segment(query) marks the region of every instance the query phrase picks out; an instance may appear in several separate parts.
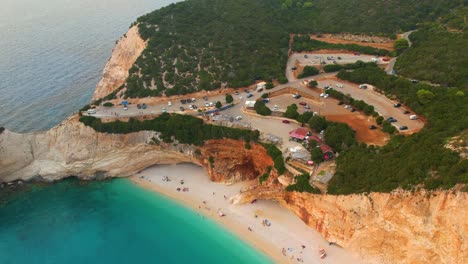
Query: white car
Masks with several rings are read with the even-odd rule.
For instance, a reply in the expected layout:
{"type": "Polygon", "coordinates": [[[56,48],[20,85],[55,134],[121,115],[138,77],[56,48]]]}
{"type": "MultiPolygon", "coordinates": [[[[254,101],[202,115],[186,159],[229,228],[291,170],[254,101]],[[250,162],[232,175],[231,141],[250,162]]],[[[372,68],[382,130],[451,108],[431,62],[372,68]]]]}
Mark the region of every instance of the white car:
{"type": "Polygon", "coordinates": [[[214,106],[214,104],[215,103],[211,102],[209,104],[210,107],[214,106]]]}
{"type": "Polygon", "coordinates": [[[169,101],[168,104],[168,106],[172,106],[172,102],[169,101]]]}
{"type": "Polygon", "coordinates": [[[346,109],[350,109],[352,107],[349,105],[345,105],[344,108],[346,109]]]}
{"type": "Polygon", "coordinates": [[[234,119],[239,120],[243,119],[242,118],[242,116],[238,116],[234,119]]]}
{"type": "Polygon", "coordinates": [[[193,103],[197,100],[195,98],[191,98],[192,103],[193,103]]]}
{"type": "Polygon", "coordinates": [[[189,109],[191,110],[195,109],[193,107],[193,105],[189,105],[189,109]]]}
{"type": "Polygon", "coordinates": [[[320,97],[324,97],[325,95],[325,93],[321,93],[320,96],[320,97]]]}
{"type": "Polygon", "coordinates": [[[162,113],[166,113],[167,112],[166,108],[163,107],[162,109],[162,113]]]}
{"type": "Polygon", "coordinates": [[[209,102],[205,103],[205,107],[209,107],[209,103],[207,103],[209,102]]]}
{"type": "Polygon", "coordinates": [[[278,110],[278,106],[276,105],[275,104],[273,110],[276,110],[274,111],[278,110]]]}
{"type": "Polygon", "coordinates": [[[411,120],[416,120],[418,118],[417,115],[410,115],[409,118],[411,120]]]}
{"type": "Polygon", "coordinates": [[[126,106],[122,109],[127,110],[128,110],[128,108],[126,106]]]}
{"type": "Polygon", "coordinates": [[[326,94],[322,97],[327,98],[329,97],[329,94],[326,94]]]}
{"type": "Polygon", "coordinates": [[[337,85],[336,83],[336,87],[341,88],[343,88],[343,85],[338,83],[337,85]]]}
{"type": "Polygon", "coordinates": [[[320,135],[323,135],[325,132],[325,130],[321,130],[323,131],[320,131],[320,135]]]}

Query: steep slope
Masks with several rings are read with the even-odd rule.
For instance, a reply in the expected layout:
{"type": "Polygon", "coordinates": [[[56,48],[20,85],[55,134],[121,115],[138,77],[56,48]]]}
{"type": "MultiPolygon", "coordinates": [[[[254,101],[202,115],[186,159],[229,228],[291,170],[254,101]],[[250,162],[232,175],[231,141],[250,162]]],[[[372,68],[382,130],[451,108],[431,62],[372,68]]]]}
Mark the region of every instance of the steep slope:
{"type": "Polygon", "coordinates": [[[125,82],[129,74],[129,70],[146,47],[146,43],[139,35],[137,25],[131,27],[125,35],[121,37],[113,49],[112,54],[104,69],[102,78],[97,85],[92,99],[93,101],[106,96],[115,90],[125,82]]]}

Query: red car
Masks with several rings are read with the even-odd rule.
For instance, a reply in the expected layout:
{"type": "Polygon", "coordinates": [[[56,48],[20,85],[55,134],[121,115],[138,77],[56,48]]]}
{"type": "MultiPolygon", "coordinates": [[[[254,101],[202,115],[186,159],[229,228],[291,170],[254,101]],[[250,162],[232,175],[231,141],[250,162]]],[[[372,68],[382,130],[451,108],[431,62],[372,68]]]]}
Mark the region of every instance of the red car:
{"type": "Polygon", "coordinates": [[[299,104],[303,106],[306,106],[308,104],[304,102],[300,102],[299,104]]]}
{"type": "Polygon", "coordinates": [[[386,57],[385,56],[382,60],[386,62],[390,60],[390,59],[386,57]]]}
{"type": "Polygon", "coordinates": [[[289,124],[291,122],[288,120],[282,120],[282,123],[289,124]]]}

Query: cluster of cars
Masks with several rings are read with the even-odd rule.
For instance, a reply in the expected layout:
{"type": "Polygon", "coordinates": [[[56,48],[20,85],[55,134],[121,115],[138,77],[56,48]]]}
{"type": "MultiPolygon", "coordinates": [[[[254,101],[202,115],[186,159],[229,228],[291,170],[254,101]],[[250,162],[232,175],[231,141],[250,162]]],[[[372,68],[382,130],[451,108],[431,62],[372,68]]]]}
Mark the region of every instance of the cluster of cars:
{"type": "Polygon", "coordinates": [[[179,101],[183,104],[189,103],[193,103],[197,100],[194,98],[191,98],[187,99],[183,99],[179,101]]]}
{"type": "Polygon", "coordinates": [[[142,104],[137,104],[137,109],[147,109],[147,105],[144,103],[142,104]]]}

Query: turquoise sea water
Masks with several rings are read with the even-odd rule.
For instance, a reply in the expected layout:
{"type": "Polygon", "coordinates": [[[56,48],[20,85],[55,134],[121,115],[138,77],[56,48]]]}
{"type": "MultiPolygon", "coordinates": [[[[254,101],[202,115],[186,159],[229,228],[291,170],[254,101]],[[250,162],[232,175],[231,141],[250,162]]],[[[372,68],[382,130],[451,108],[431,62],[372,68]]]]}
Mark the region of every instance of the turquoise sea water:
{"type": "Polygon", "coordinates": [[[6,196],[0,196],[0,264],[25,264],[46,263],[55,264],[114,263],[230,263],[234,264],[249,263],[272,263],[269,259],[238,239],[210,220],[160,195],[137,186],[127,179],[116,179],[102,182],[89,182],[83,183],[76,180],[67,180],[52,185],[36,186],[31,189],[6,196]]]}

